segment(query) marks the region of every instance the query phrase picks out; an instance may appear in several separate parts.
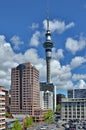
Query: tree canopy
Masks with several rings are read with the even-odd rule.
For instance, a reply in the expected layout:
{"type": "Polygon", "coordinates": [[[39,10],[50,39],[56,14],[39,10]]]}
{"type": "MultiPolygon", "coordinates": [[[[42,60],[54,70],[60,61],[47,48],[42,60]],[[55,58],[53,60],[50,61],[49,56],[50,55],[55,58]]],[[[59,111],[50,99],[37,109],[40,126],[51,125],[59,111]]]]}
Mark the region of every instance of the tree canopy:
{"type": "Polygon", "coordinates": [[[22,130],[22,128],[20,123],[17,119],[13,124],[12,130],[22,130]]]}
{"type": "Polygon", "coordinates": [[[56,106],[56,111],[60,111],[61,109],[61,105],[59,104],[57,105],[56,106]]]}
{"type": "Polygon", "coordinates": [[[53,114],[54,116],[54,112],[51,110],[50,110],[45,114],[44,115],[45,122],[49,123],[53,121],[54,117],[53,114]]]}
{"type": "Polygon", "coordinates": [[[33,125],[33,118],[31,117],[26,117],[24,120],[24,128],[27,128],[33,125]]]}

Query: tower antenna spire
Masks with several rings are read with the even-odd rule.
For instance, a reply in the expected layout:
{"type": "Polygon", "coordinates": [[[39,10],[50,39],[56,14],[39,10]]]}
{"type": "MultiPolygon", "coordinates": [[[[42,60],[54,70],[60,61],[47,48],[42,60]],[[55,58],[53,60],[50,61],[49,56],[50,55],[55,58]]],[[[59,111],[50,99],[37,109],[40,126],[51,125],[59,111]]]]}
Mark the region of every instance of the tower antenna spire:
{"type": "Polygon", "coordinates": [[[47,12],[46,10],[47,14],[47,30],[49,30],[49,4],[48,0],[47,1],[47,12]]]}
{"type": "Polygon", "coordinates": [[[49,29],[49,17],[47,17],[47,32],[49,29]]]}

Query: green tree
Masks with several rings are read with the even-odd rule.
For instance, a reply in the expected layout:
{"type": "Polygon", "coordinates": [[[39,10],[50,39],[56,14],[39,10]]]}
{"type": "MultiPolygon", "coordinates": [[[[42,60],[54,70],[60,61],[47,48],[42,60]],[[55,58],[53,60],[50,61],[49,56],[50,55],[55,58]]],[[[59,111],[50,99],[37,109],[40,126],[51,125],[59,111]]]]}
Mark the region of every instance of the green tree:
{"type": "Polygon", "coordinates": [[[33,118],[31,117],[26,117],[24,120],[24,127],[25,129],[33,125],[33,118]]]}
{"type": "Polygon", "coordinates": [[[44,113],[44,118],[45,122],[49,123],[53,121],[54,119],[54,112],[51,110],[49,110],[45,115],[44,113]]]}
{"type": "Polygon", "coordinates": [[[57,105],[56,106],[56,111],[60,111],[61,109],[61,105],[59,104],[57,105]]]}
{"type": "Polygon", "coordinates": [[[22,130],[22,128],[19,121],[17,119],[13,124],[12,130],[22,130]]]}
{"type": "Polygon", "coordinates": [[[13,118],[12,114],[11,114],[6,111],[5,113],[5,117],[8,118],[13,118]]]}
{"type": "Polygon", "coordinates": [[[9,118],[8,117],[11,115],[7,112],[5,112],[5,117],[9,118]]]}

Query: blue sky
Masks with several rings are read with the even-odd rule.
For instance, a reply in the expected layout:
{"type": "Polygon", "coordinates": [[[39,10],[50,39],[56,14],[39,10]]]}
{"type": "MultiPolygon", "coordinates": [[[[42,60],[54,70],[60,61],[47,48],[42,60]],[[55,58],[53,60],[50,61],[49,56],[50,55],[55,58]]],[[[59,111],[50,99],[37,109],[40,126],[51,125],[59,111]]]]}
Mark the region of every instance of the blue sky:
{"type": "Polygon", "coordinates": [[[50,22],[49,23],[50,28],[52,36],[52,40],[54,43],[54,47],[52,51],[51,71],[52,81],[57,87],[57,89],[62,90],[66,90],[72,88],[86,88],[86,50],[86,27],[85,29],[86,21],[86,0],[53,0],[55,1],[49,0],[1,0],[0,3],[0,62],[1,60],[0,69],[0,85],[3,85],[7,87],[5,88],[10,88],[11,74],[11,68],[16,67],[18,64],[26,62],[31,62],[40,72],[40,81],[46,81],[46,70],[45,51],[43,47],[43,44],[45,40],[46,23],[47,13],[47,7],[48,9],[48,13],[50,22]]]}

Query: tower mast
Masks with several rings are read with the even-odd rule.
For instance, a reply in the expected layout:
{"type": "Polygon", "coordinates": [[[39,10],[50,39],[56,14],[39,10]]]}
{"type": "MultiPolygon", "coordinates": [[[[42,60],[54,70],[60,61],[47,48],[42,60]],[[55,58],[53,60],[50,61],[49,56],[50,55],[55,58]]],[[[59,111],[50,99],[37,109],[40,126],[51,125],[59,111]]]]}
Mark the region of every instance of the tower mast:
{"type": "Polygon", "coordinates": [[[51,57],[52,53],[53,43],[51,40],[51,33],[49,29],[49,18],[47,18],[47,26],[46,35],[45,33],[46,39],[44,43],[43,42],[43,46],[45,49],[46,60],[46,64],[47,78],[47,83],[51,83],[51,74],[50,63],[51,59],[52,55],[51,57]]]}

